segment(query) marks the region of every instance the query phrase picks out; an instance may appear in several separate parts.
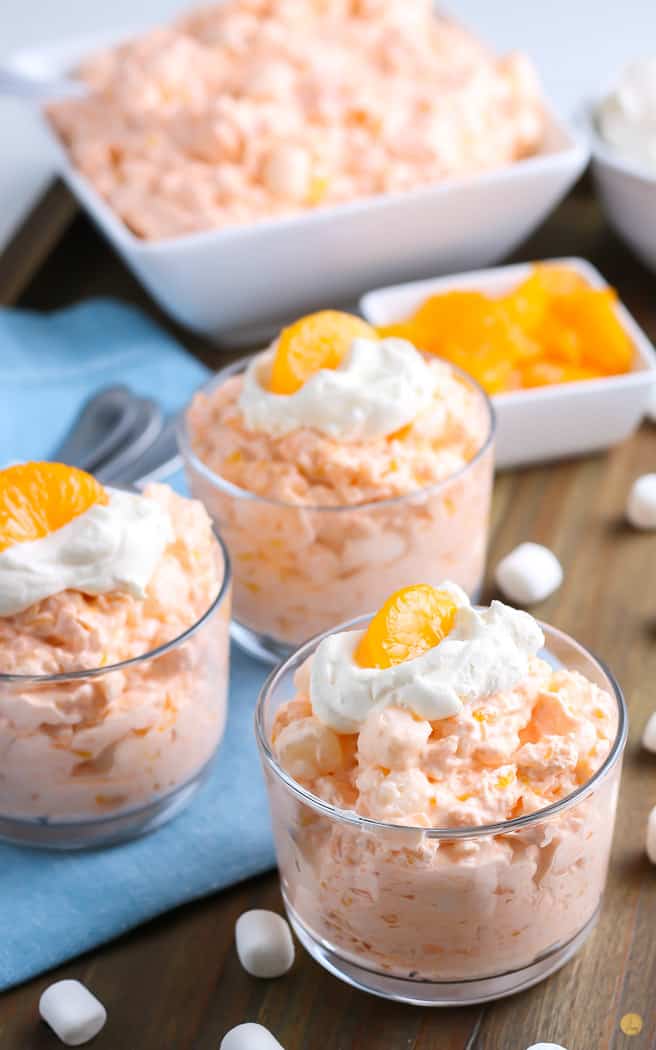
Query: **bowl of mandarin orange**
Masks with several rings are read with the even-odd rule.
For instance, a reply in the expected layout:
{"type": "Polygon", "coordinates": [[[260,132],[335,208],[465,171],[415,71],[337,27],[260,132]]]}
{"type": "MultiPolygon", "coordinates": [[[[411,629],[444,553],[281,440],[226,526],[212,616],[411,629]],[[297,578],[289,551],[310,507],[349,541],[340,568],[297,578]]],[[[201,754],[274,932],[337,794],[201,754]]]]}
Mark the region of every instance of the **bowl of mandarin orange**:
{"type": "Polygon", "coordinates": [[[360,300],[361,313],[382,334],[405,338],[424,351],[446,359],[470,373],[491,396],[497,416],[497,466],[503,468],[599,451],[625,439],[642,420],[656,376],[656,355],[650,341],[600,273],[584,259],[568,258],[546,262],[510,265],[442,278],[418,281],[372,291],[360,300]]]}

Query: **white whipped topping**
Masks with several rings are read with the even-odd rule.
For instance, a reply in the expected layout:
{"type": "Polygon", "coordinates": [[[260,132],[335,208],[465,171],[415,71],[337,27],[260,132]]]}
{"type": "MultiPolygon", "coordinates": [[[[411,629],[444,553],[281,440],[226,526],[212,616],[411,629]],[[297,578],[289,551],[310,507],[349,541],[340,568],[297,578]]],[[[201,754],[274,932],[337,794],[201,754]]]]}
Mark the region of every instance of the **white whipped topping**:
{"type": "Polygon", "coordinates": [[[372,710],[400,706],[431,722],[455,715],[463,708],[463,701],[480,699],[498,691],[510,689],[527,675],[530,660],[544,644],[544,636],[537,622],[527,613],[513,609],[495,600],[488,609],[473,609],[466,595],[457,585],[448,582],[440,585],[440,590],[449,590],[458,608],[452,630],[442,642],[418,657],[386,669],[362,668],[354,661],[354,651],[365,631],[352,631],[333,634],[321,642],[313,657],[310,678],[310,696],[314,714],[323,723],[341,733],[357,733],[372,710]]]}
{"type": "Polygon", "coordinates": [[[0,617],[16,614],[38,601],[67,589],[73,589],[93,596],[118,590],[142,599],[152,575],[168,543],[172,542],[174,535],[169,515],[159,504],[143,496],[108,488],[108,505],[95,504],[67,524],[38,540],[17,544],[0,552],[0,617]]]}
{"type": "Polygon", "coordinates": [[[656,57],[633,62],[623,70],[616,85],[599,106],[597,117],[599,130],[603,138],[625,158],[647,167],[652,172],[656,172],[656,57]]]}
{"type": "Polygon", "coordinates": [[[337,440],[365,441],[383,437],[414,421],[429,404],[437,382],[436,372],[409,342],[394,338],[375,340],[356,338],[338,369],[320,369],[294,394],[282,395],[269,392],[268,386],[275,346],[257,356],[246,370],[239,404],[246,424],[250,429],[264,431],[274,436],[282,436],[300,427],[312,427],[337,440]]]}

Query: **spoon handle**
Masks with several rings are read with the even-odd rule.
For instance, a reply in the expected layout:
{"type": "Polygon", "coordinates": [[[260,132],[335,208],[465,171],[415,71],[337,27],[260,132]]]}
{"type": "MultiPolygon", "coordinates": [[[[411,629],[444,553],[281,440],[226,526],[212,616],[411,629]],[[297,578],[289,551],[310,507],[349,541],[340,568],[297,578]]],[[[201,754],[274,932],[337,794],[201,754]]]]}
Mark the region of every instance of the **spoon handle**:
{"type": "Polygon", "coordinates": [[[140,489],[150,482],[163,480],[168,478],[182,467],[182,459],[179,452],[176,433],[176,420],[173,416],[165,424],[158,437],[139,459],[127,470],[122,475],[121,480],[123,484],[140,489]]]}
{"type": "Polygon", "coordinates": [[[53,455],[53,459],[92,472],[97,470],[113,458],[130,437],[139,419],[140,411],[137,400],[126,386],[117,385],[102,389],[85,403],[65,439],[53,455]]]}
{"type": "Polygon", "coordinates": [[[163,416],[160,408],[153,400],[144,398],[134,398],[139,415],[127,440],[95,473],[97,480],[106,484],[121,484],[124,476],[131,473],[133,466],[150,448],[160,435],[163,425],[163,416]]]}

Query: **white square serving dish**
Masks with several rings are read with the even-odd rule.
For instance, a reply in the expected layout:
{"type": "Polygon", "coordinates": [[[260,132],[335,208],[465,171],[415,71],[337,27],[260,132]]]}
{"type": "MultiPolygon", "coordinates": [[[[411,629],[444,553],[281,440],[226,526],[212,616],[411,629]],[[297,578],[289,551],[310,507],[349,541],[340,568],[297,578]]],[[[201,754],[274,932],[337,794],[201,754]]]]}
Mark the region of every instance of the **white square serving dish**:
{"type": "MultiPolygon", "coordinates": [[[[490,173],[406,192],[359,200],[294,216],[149,243],[134,236],[87,181],[77,173],[44,117],[43,122],[55,147],[58,167],[66,183],[120,256],[165,311],[177,321],[206,336],[227,338],[247,327],[254,340],[263,329],[318,307],[353,301],[369,287],[431,273],[442,273],[489,264],[507,254],[547,216],[583,171],[588,161],[588,147],[551,113],[543,153],[490,173]]],[[[93,51],[127,37],[124,32],[120,36],[91,38],[24,51],[13,56],[8,65],[12,70],[46,78],[66,74],[93,51]]]]}
{"type": "MultiPolygon", "coordinates": [[[[624,439],[638,426],[645,413],[651,390],[656,384],[656,353],[651,342],[625,307],[619,302],[615,312],[635,347],[632,370],[626,374],[496,395],[492,399],[497,417],[496,462],[501,469],[600,451],[624,439]]],[[[523,263],[387,287],[369,292],[360,301],[360,309],[366,320],[375,325],[388,325],[405,319],[430,295],[456,288],[503,294],[521,282],[530,272],[533,263],[523,263]]],[[[608,287],[599,271],[585,260],[578,258],[545,260],[567,266],[577,271],[592,287],[608,287]]]]}

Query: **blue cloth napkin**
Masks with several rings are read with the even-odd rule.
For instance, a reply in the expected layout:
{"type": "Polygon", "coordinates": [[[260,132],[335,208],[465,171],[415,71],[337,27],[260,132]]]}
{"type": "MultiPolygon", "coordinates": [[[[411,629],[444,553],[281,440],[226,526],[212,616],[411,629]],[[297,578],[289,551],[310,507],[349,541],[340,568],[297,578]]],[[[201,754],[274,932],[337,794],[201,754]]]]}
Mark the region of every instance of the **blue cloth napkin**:
{"type": "MultiPolygon", "coordinates": [[[[85,853],[57,853],[0,846],[0,991],[115,937],[180,904],[209,894],[274,866],[274,856],[266,797],[252,729],[253,709],[266,669],[233,646],[228,726],[212,775],[185,812],[152,835],[117,847],[85,853]]],[[[100,387],[118,382],[157,399],[167,413],[178,411],[208,371],[138,310],[99,299],[48,315],[0,309],[0,462],[48,457],[63,437],[85,399],[100,387]]]]}
{"type": "Polygon", "coordinates": [[[208,369],[188,354],[167,334],[135,308],[107,300],[92,300],[49,314],[6,309],[0,311],[0,464],[13,460],[48,458],[61,442],[85,400],[102,387],[123,382],[140,395],[155,397],[167,415],[179,410],[194,391],[208,376],[208,369]]]}

